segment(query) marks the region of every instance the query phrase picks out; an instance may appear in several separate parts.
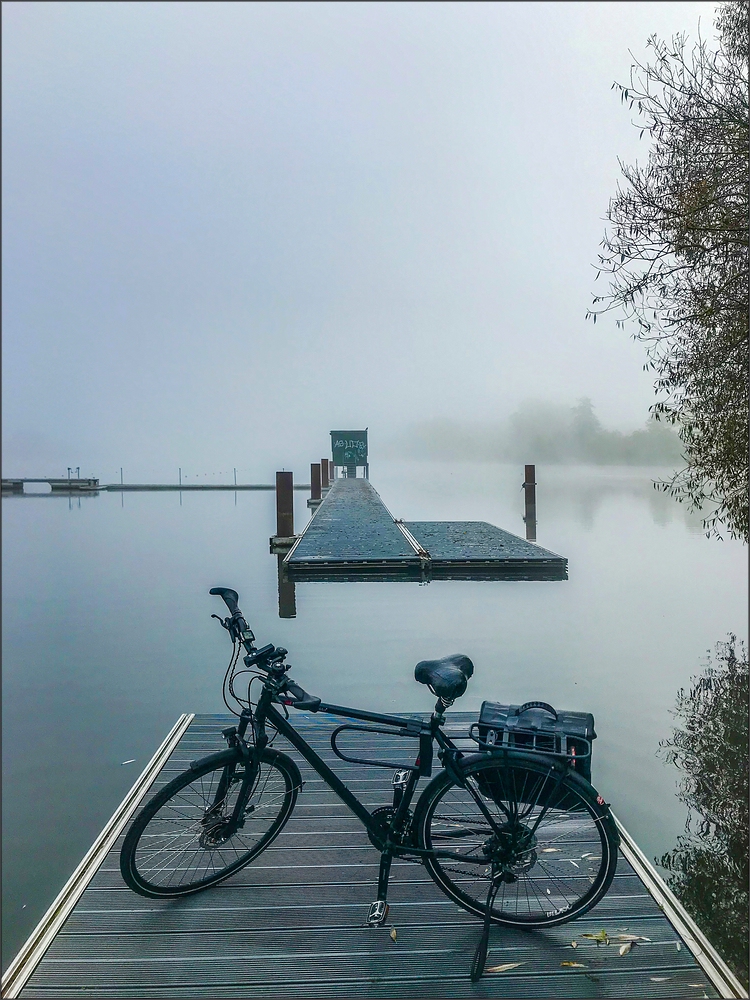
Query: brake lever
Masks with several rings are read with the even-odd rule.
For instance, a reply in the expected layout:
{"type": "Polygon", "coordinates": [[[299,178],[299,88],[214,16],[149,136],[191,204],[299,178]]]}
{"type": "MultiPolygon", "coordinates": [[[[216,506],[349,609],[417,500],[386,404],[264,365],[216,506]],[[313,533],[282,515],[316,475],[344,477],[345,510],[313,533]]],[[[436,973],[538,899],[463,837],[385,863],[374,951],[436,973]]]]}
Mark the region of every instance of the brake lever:
{"type": "Polygon", "coordinates": [[[223,619],[219,616],[213,613],[210,618],[218,620],[222,627],[229,631],[231,631],[229,623],[230,619],[223,619]]]}

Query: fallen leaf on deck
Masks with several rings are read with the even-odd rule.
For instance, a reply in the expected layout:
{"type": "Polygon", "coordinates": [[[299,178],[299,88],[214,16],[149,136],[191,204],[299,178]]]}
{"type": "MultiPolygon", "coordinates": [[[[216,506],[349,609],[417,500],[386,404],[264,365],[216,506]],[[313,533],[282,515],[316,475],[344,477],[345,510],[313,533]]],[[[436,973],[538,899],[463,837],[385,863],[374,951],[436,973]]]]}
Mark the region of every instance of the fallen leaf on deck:
{"type": "Polygon", "coordinates": [[[678,942],[676,942],[676,950],[679,951],[681,950],[681,944],[678,940],[678,942]]]}
{"type": "Polygon", "coordinates": [[[551,848],[544,848],[541,853],[559,853],[561,849],[551,848]]]}
{"type": "Polygon", "coordinates": [[[564,961],[560,963],[562,967],[579,968],[586,968],[586,965],[576,962],[568,961],[564,961]]]}
{"type": "Polygon", "coordinates": [[[646,941],[650,942],[651,939],[646,937],[628,934],[617,934],[610,939],[617,940],[634,942],[641,941],[646,941]]]}
{"type": "Polygon", "coordinates": [[[490,967],[486,971],[490,973],[496,973],[508,971],[515,968],[519,967],[522,963],[507,963],[501,965],[490,967]]]}
{"type": "Polygon", "coordinates": [[[395,942],[397,939],[397,932],[395,928],[393,928],[390,933],[390,938],[395,942]]]}
{"type": "Polygon", "coordinates": [[[655,982],[664,982],[669,980],[673,977],[650,977],[650,981],[655,982]]]}
{"type": "Polygon", "coordinates": [[[634,942],[629,942],[622,945],[619,950],[619,955],[622,956],[627,955],[631,951],[634,942]]]}
{"type": "Polygon", "coordinates": [[[577,941],[573,940],[572,942],[571,940],[571,947],[575,949],[576,948],[578,947],[577,941]]]}
{"type": "Polygon", "coordinates": [[[603,929],[595,934],[587,933],[579,935],[580,936],[587,939],[595,940],[597,944],[601,943],[608,944],[609,940],[609,937],[606,931],[603,929]]]}

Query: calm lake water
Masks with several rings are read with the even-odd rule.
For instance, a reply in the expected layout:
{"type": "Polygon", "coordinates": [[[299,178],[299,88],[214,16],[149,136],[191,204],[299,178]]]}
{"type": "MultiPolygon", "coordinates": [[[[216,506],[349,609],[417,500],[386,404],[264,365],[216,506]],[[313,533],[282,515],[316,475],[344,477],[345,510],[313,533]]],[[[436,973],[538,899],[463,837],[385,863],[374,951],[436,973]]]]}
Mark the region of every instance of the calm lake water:
{"type": "MultiPolygon", "coordinates": [[[[684,826],[686,812],[675,795],[678,773],[656,756],[660,740],[670,735],[676,692],[701,670],[707,651],[732,631],[745,638],[747,598],[746,548],[738,542],[706,540],[697,518],[651,487],[655,469],[538,467],[538,543],[569,558],[568,582],[303,583],[296,586],[297,618],[278,618],[276,560],[267,550],[275,527],[274,493],[117,493],[82,498],[22,497],[3,499],[3,967],[14,955],[181,712],[222,712],[221,683],[230,648],[224,632],[208,617],[224,608],[207,590],[217,585],[234,587],[259,641],[286,646],[296,680],[323,699],[384,711],[429,711],[432,697],[412,677],[416,661],[462,651],[474,659],[475,675],[456,709],[477,711],[484,698],[516,703],[539,698],[562,708],[594,712],[598,739],[594,745],[593,782],[652,859],[673,847],[684,826]]],[[[522,468],[486,465],[377,463],[370,479],[394,515],[409,520],[485,520],[522,536],[522,468]]],[[[308,519],[304,493],[296,494],[298,530],[308,519]]]]}

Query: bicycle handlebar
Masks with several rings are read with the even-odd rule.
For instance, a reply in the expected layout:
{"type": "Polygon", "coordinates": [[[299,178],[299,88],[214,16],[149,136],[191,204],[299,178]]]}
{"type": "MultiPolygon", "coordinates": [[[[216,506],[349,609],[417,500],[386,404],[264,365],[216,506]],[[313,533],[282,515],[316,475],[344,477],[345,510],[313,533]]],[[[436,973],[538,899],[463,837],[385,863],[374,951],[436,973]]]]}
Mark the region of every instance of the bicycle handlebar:
{"type": "Polygon", "coordinates": [[[209,594],[222,597],[231,614],[230,633],[242,640],[248,652],[252,649],[252,642],[254,637],[238,605],[239,594],[231,588],[217,587],[210,589],[209,594]]]}
{"type": "Polygon", "coordinates": [[[223,599],[231,614],[241,614],[238,604],[239,595],[234,589],[219,587],[210,588],[209,594],[215,596],[219,596],[223,599]]]}

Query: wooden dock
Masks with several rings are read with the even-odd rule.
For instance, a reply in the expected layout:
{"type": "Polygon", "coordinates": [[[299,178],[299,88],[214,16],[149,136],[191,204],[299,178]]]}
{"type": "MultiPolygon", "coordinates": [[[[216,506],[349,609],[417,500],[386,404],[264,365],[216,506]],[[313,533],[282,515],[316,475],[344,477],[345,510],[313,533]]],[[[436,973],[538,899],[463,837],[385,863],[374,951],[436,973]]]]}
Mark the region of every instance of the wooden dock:
{"type": "MultiPolygon", "coordinates": [[[[219,731],[233,720],[230,716],[182,716],[3,978],[3,997],[267,997],[414,998],[443,997],[735,997],[748,996],[626,834],[614,883],[604,900],[584,918],[546,931],[492,930],[487,966],[509,966],[472,984],[468,972],[481,924],[442,894],[420,864],[394,861],[388,925],[380,929],[363,926],[377,877],[378,857],[357,820],[293,749],[280,745],[297,759],[305,783],[293,815],[276,842],[252,864],[218,887],[178,900],[150,900],[132,893],[121,880],[118,859],[124,828],[146,796],[186,768],[192,760],[225,746],[219,731]],[[581,935],[606,930],[612,934],[626,931],[647,938],[622,957],[616,945],[600,946],[581,935]]],[[[299,713],[294,718],[308,740],[371,808],[391,802],[391,771],[341,763],[329,748],[332,719],[299,713]]],[[[449,714],[449,734],[465,733],[475,714],[449,714]]]]}
{"type": "MultiPolygon", "coordinates": [[[[274,484],[108,484],[100,487],[102,491],[120,492],[176,491],[180,492],[203,491],[274,491],[276,488],[274,484]]],[[[292,489],[310,491],[310,484],[295,484],[292,489]]]]}
{"type": "MultiPolygon", "coordinates": [[[[2,493],[10,495],[29,495],[34,496],[39,494],[24,494],[24,484],[48,484],[53,494],[88,493],[97,494],[101,492],[153,492],[165,491],[180,492],[203,491],[273,491],[277,488],[272,484],[140,484],[126,483],[100,484],[98,479],[2,479],[2,493]]],[[[294,490],[310,491],[310,483],[293,485],[294,490]]]]}
{"type": "Polygon", "coordinates": [[[335,482],[284,561],[284,567],[291,580],[448,578],[455,579],[516,579],[567,580],[567,559],[537,545],[485,522],[405,522],[394,519],[370,483],[362,479],[340,479],[335,482]]]}
{"type": "Polygon", "coordinates": [[[44,477],[40,478],[2,478],[2,494],[24,494],[24,484],[49,485],[52,493],[62,493],[97,492],[104,487],[100,487],[98,478],[67,478],[44,477]]]}

